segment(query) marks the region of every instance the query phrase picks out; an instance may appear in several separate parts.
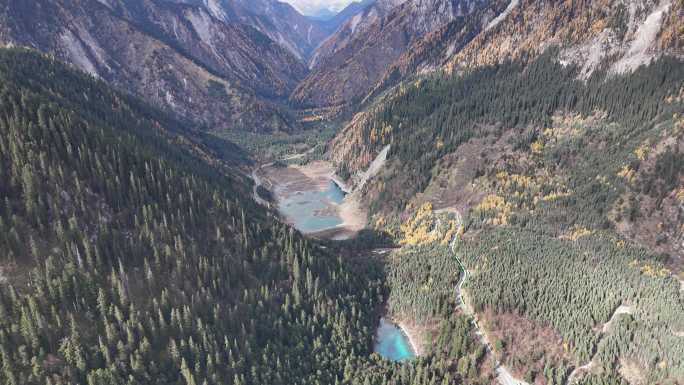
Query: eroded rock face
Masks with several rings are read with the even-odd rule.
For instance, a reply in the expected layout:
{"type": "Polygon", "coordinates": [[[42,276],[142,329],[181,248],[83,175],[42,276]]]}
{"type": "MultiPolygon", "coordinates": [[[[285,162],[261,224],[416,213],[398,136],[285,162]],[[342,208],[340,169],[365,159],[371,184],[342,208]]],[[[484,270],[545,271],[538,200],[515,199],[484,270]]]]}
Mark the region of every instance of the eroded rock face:
{"type": "Polygon", "coordinates": [[[407,51],[408,47],[427,34],[444,26],[458,17],[469,15],[484,5],[486,1],[472,0],[413,0],[407,1],[394,0],[380,2],[351,18],[330,38],[318,49],[311,62],[314,71],[297,87],[290,100],[305,106],[319,107],[344,104],[359,100],[369,92],[391,64],[407,51]]]}
{"type": "Polygon", "coordinates": [[[238,128],[262,131],[288,129],[290,124],[276,105],[269,100],[286,97],[308,70],[295,56],[260,32],[248,26],[220,21],[206,7],[151,0],[40,0],[31,1],[6,0],[2,8],[0,31],[0,43],[31,47],[53,55],[120,88],[138,95],[155,104],[173,111],[184,117],[206,123],[211,129],[238,128]]]}
{"type": "Polygon", "coordinates": [[[684,44],[684,4],[680,1],[627,0],[623,1],[599,0],[580,3],[566,2],[539,2],[527,0],[520,0],[494,25],[481,33],[461,50],[454,53],[446,66],[449,71],[498,63],[508,59],[535,57],[552,45],[560,47],[560,58],[563,63],[579,65],[581,77],[587,77],[597,69],[604,67],[614,73],[630,72],[664,53],[681,55],[684,44]]]}
{"type": "Polygon", "coordinates": [[[201,5],[205,6],[213,16],[220,20],[230,23],[240,23],[252,26],[285,48],[302,61],[306,62],[314,50],[332,31],[330,25],[310,19],[300,14],[289,4],[275,0],[164,0],[171,2],[201,5]]]}
{"type": "Polygon", "coordinates": [[[341,49],[356,37],[360,36],[366,32],[370,26],[385,16],[395,7],[401,4],[407,0],[379,0],[375,2],[371,1],[357,13],[346,18],[333,34],[318,46],[309,61],[310,68],[316,68],[321,66],[325,60],[341,49]]]}

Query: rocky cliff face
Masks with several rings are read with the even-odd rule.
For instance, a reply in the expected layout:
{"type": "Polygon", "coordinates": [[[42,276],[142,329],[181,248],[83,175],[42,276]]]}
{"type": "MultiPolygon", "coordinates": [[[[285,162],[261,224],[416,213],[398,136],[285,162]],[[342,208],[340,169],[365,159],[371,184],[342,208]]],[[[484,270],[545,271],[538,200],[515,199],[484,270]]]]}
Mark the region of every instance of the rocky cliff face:
{"type": "Polygon", "coordinates": [[[344,24],[350,19],[360,13],[361,13],[376,2],[375,0],[363,0],[357,1],[351,3],[338,13],[329,18],[323,19],[319,18],[321,25],[329,31],[329,35],[335,32],[340,26],[344,24]]]}
{"type": "Polygon", "coordinates": [[[363,100],[363,106],[382,92],[402,81],[406,78],[415,74],[423,74],[439,70],[447,63],[454,53],[458,52],[483,31],[489,23],[501,14],[507,3],[499,0],[491,2],[488,6],[480,7],[470,14],[460,16],[438,29],[429,33],[411,45],[399,58],[389,65],[380,78],[363,100]]]}
{"type": "Polygon", "coordinates": [[[505,60],[535,57],[551,46],[560,46],[562,62],[579,64],[584,78],[595,70],[610,64],[609,70],[618,73],[632,70],[665,52],[682,55],[684,15],[681,0],[614,0],[567,2],[542,2],[526,0],[475,2],[412,0],[404,2],[397,0],[377,3],[351,18],[318,48],[311,61],[312,72],[297,88],[291,97],[291,101],[310,107],[357,105],[370,100],[384,90],[411,75],[442,69],[450,71],[497,63],[505,60]]]}
{"type": "Polygon", "coordinates": [[[452,70],[497,63],[504,60],[537,56],[550,46],[558,46],[561,50],[560,57],[563,63],[580,65],[582,76],[587,76],[597,69],[603,68],[616,73],[631,71],[665,52],[677,55],[684,55],[684,6],[682,0],[608,0],[573,2],[541,2],[525,0],[515,0],[510,2],[507,8],[496,18],[471,42],[462,49],[454,52],[446,68],[452,70]]]}
{"type": "Polygon", "coordinates": [[[498,63],[512,59],[534,58],[551,46],[557,46],[561,49],[560,60],[567,64],[576,64],[580,66],[581,77],[587,77],[597,69],[604,68],[615,73],[631,71],[666,52],[681,56],[684,32],[684,15],[681,2],[661,1],[600,1],[576,3],[545,3],[514,1],[493,1],[489,5],[466,17],[458,18],[414,43],[401,57],[391,64],[366,99],[370,99],[408,76],[444,69],[451,71],[498,63]]]}
{"type": "Polygon", "coordinates": [[[474,0],[412,0],[404,2],[394,0],[379,2],[352,18],[321,46],[312,59],[313,71],[297,88],[290,99],[302,105],[315,107],[345,104],[359,100],[369,92],[391,64],[407,51],[408,47],[427,34],[440,28],[459,17],[469,15],[483,7],[486,1],[474,0]]]}
{"type": "Polygon", "coordinates": [[[364,34],[373,24],[387,15],[394,7],[399,5],[406,0],[378,0],[380,1],[370,2],[353,14],[348,15],[340,24],[331,36],[328,37],[314,52],[309,62],[309,66],[312,68],[320,67],[326,60],[349,43],[355,38],[364,34]]]}
{"type": "Polygon", "coordinates": [[[230,23],[239,23],[249,25],[260,31],[285,48],[302,61],[307,61],[317,46],[332,32],[331,25],[318,21],[310,19],[302,15],[289,4],[275,0],[165,0],[170,2],[185,3],[203,6],[217,19],[230,23]]]}
{"type": "Polygon", "coordinates": [[[151,0],[37,0],[28,2],[16,0],[1,0],[0,40],[1,44],[28,46],[53,55],[122,89],[130,91],[157,105],[170,109],[184,117],[203,122],[211,129],[241,128],[260,131],[292,128],[280,108],[272,101],[287,95],[306,73],[306,67],[289,52],[260,32],[248,26],[220,21],[205,7],[151,0]]]}

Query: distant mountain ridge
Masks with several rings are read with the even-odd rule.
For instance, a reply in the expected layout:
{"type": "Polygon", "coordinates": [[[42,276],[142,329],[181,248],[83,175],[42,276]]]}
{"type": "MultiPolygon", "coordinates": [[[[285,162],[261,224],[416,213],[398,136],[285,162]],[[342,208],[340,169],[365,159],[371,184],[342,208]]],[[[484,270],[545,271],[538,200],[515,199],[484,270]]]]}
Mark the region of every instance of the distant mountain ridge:
{"type": "Polygon", "coordinates": [[[291,93],[308,72],[306,63],[316,47],[346,18],[358,12],[371,2],[353,3],[331,20],[316,21],[302,15],[288,4],[275,0],[39,0],[28,2],[17,0],[0,0],[0,44],[29,47],[48,53],[114,85],[144,98],[157,105],[205,125],[211,130],[247,130],[255,132],[292,131],[300,127],[286,103],[291,93]]]}
{"type": "Polygon", "coordinates": [[[330,31],[322,22],[314,20],[301,14],[293,7],[287,3],[275,0],[164,0],[169,2],[184,3],[204,6],[214,17],[227,23],[240,23],[252,26],[269,37],[273,40],[287,49],[301,60],[305,62],[319,43],[329,35],[330,31]]]}
{"type": "Polygon", "coordinates": [[[373,4],[351,18],[317,49],[309,64],[313,71],[297,88],[291,96],[293,102],[309,107],[321,107],[329,105],[341,105],[358,101],[366,95],[390,65],[402,55],[414,43],[427,34],[449,23],[458,17],[465,17],[488,5],[485,0],[412,0],[403,2],[399,0],[382,0],[373,4]]]}
{"type": "Polygon", "coordinates": [[[339,27],[349,19],[363,11],[374,4],[377,0],[363,0],[361,1],[353,2],[339,12],[335,13],[327,13],[325,17],[309,17],[315,19],[328,30],[329,30],[330,34],[334,33],[338,27],[339,27]]]}
{"type": "Polygon", "coordinates": [[[182,116],[205,124],[212,129],[246,129],[254,131],[288,130],[293,128],[283,109],[274,101],[286,97],[307,71],[302,62],[284,48],[254,28],[245,24],[221,22],[202,6],[155,0],[40,0],[34,1],[2,0],[0,4],[0,44],[26,46],[48,53],[120,88],[141,96],[182,116]]]}
{"type": "MultiPolygon", "coordinates": [[[[396,6],[401,4],[404,0],[382,0],[378,1],[369,1],[360,3],[351,3],[349,7],[359,8],[354,12],[346,15],[335,32],[324,41],[316,50],[309,61],[309,67],[314,68],[319,66],[321,61],[331,55],[350,41],[352,37],[360,34],[375,22],[383,17],[392,9],[396,6]]],[[[345,14],[344,10],[339,14],[345,14]]]]}
{"type": "Polygon", "coordinates": [[[273,0],[38,0],[31,2],[1,0],[0,43],[32,47],[51,54],[109,82],[216,130],[237,129],[259,132],[292,131],[300,127],[293,109],[330,109],[331,115],[360,110],[376,96],[409,77],[432,71],[457,71],[523,57],[535,57],[552,45],[561,47],[561,61],[581,64],[583,77],[619,57],[611,70],[617,73],[632,70],[664,51],[682,55],[682,1],[631,0],[610,6],[616,1],[603,0],[584,3],[545,3],[517,0],[367,0],[353,3],[329,21],[322,21],[303,16],[290,5],[273,0]]]}
{"type": "Polygon", "coordinates": [[[338,12],[335,12],[327,8],[325,8],[320,10],[316,13],[314,14],[310,14],[304,15],[308,18],[314,21],[320,21],[324,22],[330,20],[336,16],[338,12]]]}
{"type": "Polygon", "coordinates": [[[684,8],[681,1],[599,1],[560,3],[516,0],[508,1],[385,0],[376,2],[350,18],[316,50],[309,63],[312,71],[297,87],[289,99],[294,103],[306,107],[354,110],[358,105],[410,76],[437,70],[460,70],[522,57],[536,57],[550,46],[560,45],[562,60],[567,63],[580,63],[584,77],[616,58],[620,59],[612,67],[613,72],[630,71],[665,52],[684,56],[684,8]]]}

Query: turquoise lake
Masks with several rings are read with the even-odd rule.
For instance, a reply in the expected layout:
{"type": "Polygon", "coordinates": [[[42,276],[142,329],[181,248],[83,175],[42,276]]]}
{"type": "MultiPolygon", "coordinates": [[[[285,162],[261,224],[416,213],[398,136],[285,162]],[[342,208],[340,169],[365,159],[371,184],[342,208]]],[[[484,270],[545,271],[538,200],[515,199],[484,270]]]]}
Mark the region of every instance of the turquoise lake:
{"type": "Polygon", "coordinates": [[[385,358],[394,361],[400,361],[415,357],[413,350],[407,337],[398,326],[382,318],[380,321],[380,325],[377,331],[374,351],[378,353],[385,358]]]}
{"type": "Polygon", "coordinates": [[[286,197],[282,198],[279,203],[279,210],[296,228],[305,233],[311,233],[333,228],[343,223],[342,219],[337,215],[336,208],[344,200],[345,194],[333,181],[329,181],[327,187],[323,191],[315,190],[298,192],[286,197]]]}

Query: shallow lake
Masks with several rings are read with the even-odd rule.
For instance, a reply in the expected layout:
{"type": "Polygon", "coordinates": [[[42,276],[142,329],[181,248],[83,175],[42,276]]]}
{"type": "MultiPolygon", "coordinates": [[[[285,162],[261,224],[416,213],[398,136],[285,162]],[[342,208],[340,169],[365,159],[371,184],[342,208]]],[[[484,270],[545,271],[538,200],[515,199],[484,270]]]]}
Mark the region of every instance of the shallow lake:
{"type": "Polygon", "coordinates": [[[336,207],[344,200],[345,194],[333,181],[329,181],[327,187],[323,190],[313,190],[297,192],[282,198],[279,202],[279,210],[296,228],[305,233],[312,233],[332,228],[344,223],[337,213],[336,207]]]}
{"type": "Polygon", "coordinates": [[[380,354],[384,358],[394,361],[399,361],[411,358],[415,356],[407,336],[403,332],[398,326],[382,318],[381,318],[379,327],[376,334],[376,340],[374,348],[374,351],[380,354]]]}

